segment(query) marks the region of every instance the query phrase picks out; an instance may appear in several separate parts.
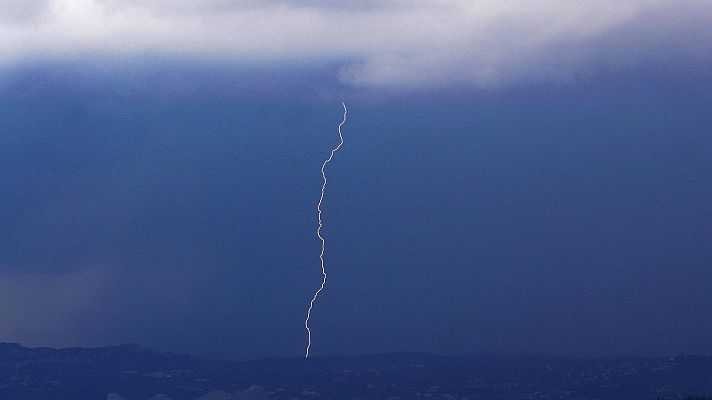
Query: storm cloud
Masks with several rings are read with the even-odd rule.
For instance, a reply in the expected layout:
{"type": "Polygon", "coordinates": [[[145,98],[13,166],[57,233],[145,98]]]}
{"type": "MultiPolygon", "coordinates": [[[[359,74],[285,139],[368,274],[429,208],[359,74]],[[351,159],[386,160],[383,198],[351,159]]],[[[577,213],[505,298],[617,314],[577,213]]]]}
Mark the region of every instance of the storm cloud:
{"type": "Polygon", "coordinates": [[[206,60],[224,60],[249,65],[337,63],[341,66],[336,75],[345,84],[368,87],[426,87],[464,84],[488,87],[519,81],[569,81],[592,74],[601,69],[633,69],[641,65],[671,63],[695,69],[710,65],[709,41],[712,37],[712,3],[694,0],[627,0],[616,2],[546,0],[525,7],[518,1],[470,1],[448,0],[338,2],[338,7],[332,2],[310,0],[295,1],[211,0],[198,3],[180,0],[172,1],[58,0],[20,2],[5,0],[0,5],[4,11],[0,23],[0,60],[6,65],[29,59],[70,59],[89,56],[132,57],[150,54],[206,60]]]}
{"type": "Polygon", "coordinates": [[[711,72],[712,3],[692,0],[557,1],[309,1],[0,0],[0,329],[0,339],[34,345],[98,345],[134,342],[156,349],[223,357],[302,356],[306,338],[303,324],[308,301],[321,281],[315,207],[322,181],[319,167],[337,139],[342,97],[349,106],[345,148],[332,166],[324,212],[330,280],[315,318],[315,354],[405,351],[539,353],[590,356],[712,352],[712,274],[712,209],[711,72]]]}

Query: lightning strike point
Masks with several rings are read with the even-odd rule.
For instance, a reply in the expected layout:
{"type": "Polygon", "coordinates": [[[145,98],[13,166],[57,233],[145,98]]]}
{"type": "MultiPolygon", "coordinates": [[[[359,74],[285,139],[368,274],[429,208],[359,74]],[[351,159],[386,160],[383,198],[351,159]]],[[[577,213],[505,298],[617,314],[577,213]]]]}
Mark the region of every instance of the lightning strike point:
{"type": "Polygon", "coordinates": [[[321,207],[323,201],[327,183],[327,177],[325,171],[327,164],[331,162],[336,151],[338,151],[344,143],[341,128],[345,124],[348,112],[347,108],[344,102],[342,100],[343,112],[343,119],[338,126],[338,131],[340,142],[336,147],[332,149],[328,158],[323,163],[321,169],[323,180],[320,197],[317,205],[318,225],[316,232],[317,237],[321,240],[321,251],[320,256],[322,275],[322,280],[321,285],[317,291],[314,294],[309,304],[306,318],[304,323],[308,336],[308,344],[307,342],[305,357],[309,358],[310,348],[312,343],[311,338],[311,331],[309,323],[313,306],[319,295],[324,288],[326,283],[327,275],[324,263],[325,241],[320,232],[323,225],[321,216],[322,212],[321,207]]]}

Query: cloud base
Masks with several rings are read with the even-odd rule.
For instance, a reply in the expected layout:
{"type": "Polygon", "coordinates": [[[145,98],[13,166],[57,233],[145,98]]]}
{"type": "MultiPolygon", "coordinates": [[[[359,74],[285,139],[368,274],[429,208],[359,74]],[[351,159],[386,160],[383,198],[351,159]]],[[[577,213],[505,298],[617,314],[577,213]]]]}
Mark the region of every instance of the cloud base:
{"type": "Polygon", "coordinates": [[[694,0],[626,0],[614,2],[546,0],[537,2],[535,7],[511,0],[499,1],[421,0],[342,2],[338,8],[331,3],[315,0],[270,1],[208,0],[200,3],[200,7],[189,1],[40,0],[30,1],[2,0],[3,16],[0,20],[0,64],[7,66],[29,59],[57,59],[100,56],[137,57],[151,55],[263,65],[282,64],[338,63],[341,67],[337,77],[345,84],[361,87],[404,88],[460,85],[495,86],[520,81],[567,81],[587,76],[599,68],[632,68],[642,65],[662,65],[673,63],[677,67],[698,67],[708,65],[712,59],[712,3],[694,0]]]}

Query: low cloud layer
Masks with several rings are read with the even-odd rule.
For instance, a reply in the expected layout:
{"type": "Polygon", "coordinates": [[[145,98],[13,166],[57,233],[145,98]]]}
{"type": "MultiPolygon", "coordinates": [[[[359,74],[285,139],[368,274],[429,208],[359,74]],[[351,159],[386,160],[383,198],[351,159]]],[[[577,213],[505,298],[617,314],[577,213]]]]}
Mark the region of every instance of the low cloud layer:
{"type": "Polygon", "coordinates": [[[140,57],[146,54],[205,60],[222,60],[261,65],[270,64],[291,65],[329,62],[342,65],[338,78],[350,85],[372,87],[414,87],[468,84],[491,86],[516,81],[567,81],[591,74],[600,69],[621,69],[672,64],[692,68],[710,65],[712,37],[712,3],[695,0],[625,0],[617,2],[547,0],[534,3],[503,1],[419,0],[340,2],[338,7],[331,2],[315,0],[208,0],[199,3],[181,0],[116,1],[112,0],[0,0],[0,62],[5,65],[36,59],[61,59],[92,56],[111,57],[140,57]]]}

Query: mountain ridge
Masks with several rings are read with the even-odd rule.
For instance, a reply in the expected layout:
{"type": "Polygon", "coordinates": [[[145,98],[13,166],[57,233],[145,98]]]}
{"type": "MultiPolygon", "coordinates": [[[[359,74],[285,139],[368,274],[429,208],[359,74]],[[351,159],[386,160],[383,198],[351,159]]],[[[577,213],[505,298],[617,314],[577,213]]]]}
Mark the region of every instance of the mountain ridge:
{"type": "Polygon", "coordinates": [[[17,343],[0,343],[0,398],[10,400],[83,400],[108,399],[147,400],[337,399],[411,399],[415,398],[472,400],[477,399],[641,399],[678,399],[693,395],[712,395],[712,356],[694,355],[589,359],[542,356],[517,356],[439,355],[415,352],[362,355],[339,355],[304,358],[265,358],[243,361],[207,360],[189,355],[154,351],[132,344],[90,348],[75,347],[55,349],[48,347],[25,347],[17,343]]]}

